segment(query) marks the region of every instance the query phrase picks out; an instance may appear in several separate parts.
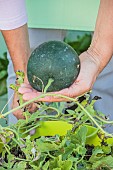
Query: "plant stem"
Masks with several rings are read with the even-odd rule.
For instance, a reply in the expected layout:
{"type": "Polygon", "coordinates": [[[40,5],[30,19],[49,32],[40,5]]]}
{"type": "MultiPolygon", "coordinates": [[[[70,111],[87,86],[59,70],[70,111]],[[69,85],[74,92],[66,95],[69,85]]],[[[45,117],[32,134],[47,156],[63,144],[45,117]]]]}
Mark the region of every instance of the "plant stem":
{"type": "Polygon", "coordinates": [[[41,125],[38,124],[29,129],[24,132],[23,135],[29,132],[34,129],[35,129],[39,126],[41,125]]]}
{"type": "Polygon", "coordinates": [[[22,158],[15,157],[16,161],[17,160],[28,162],[31,162],[31,160],[22,159],[22,158]]]}
{"type": "Polygon", "coordinates": [[[47,93],[43,94],[41,94],[41,95],[28,101],[17,107],[3,114],[0,114],[0,118],[6,117],[7,115],[18,110],[31,103],[40,99],[41,98],[43,98],[47,96],[54,96],[61,97],[67,99],[71,101],[77,101],[75,99],[65,96],[57,94],[47,93]]]}
{"type": "Polygon", "coordinates": [[[104,119],[96,115],[94,116],[98,118],[97,119],[101,120],[103,123],[109,124],[113,124],[113,121],[104,120],[104,119]]]}
{"type": "Polygon", "coordinates": [[[49,78],[48,82],[44,89],[44,93],[46,93],[48,89],[54,81],[52,78],[49,78]]]}
{"type": "Polygon", "coordinates": [[[110,134],[104,131],[101,127],[91,115],[79,102],[76,102],[79,107],[81,107],[81,108],[87,115],[94,123],[99,129],[101,132],[109,136],[113,137],[113,135],[110,134]]]}
{"type": "Polygon", "coordinates": [[[4,146],[8,154],[10,155],[10,149],[8,145],[6,144],[4,144],[4,146]]]}
{"type": "Polygon", "coordinates": [[[31,103],[40,99],[41,98],[43,98],[47,96],[54,96],[62,98],[67,99],[67,101],[74,101],[87,115],[94,123],[99,129],[101,132],[109,136],[113,137],[113,135],[110,134],[104,131],[101,127],[91,115],[77,100],[77,99],[62,95],[58,94],[47,93],[43,94],[45,93],[42,94],[39,96],[30,100],[15,108],[9,111],[4,114],[1,114],[0,117],[1,118],[6,116],[12,112],[16,111],[16,110],[20,109],[25,106],[31,103]]]}

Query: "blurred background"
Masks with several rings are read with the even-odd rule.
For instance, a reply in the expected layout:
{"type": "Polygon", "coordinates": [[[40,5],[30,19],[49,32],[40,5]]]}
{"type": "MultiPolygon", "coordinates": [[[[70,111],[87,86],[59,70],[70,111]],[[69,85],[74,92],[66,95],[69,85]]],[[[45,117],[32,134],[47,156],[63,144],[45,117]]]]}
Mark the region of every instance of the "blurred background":
{"type": "MultiPolygon", "coordinates": [[[[89,47],[91,41],[97,15],[99,4],[99,0],[56,0],[32,0],[26,0],[26,5],[28,16],[28,25],[29,29],[47,29],[54,30],[52,29],[59,30],[60,29],[66,31],[65,36],[63,40],[64,41],[72,46],[77,52],[79,54],[84,51],[89,47]]],[[[7,48],[1,33],[0,34],[0,111],[1,111],[7,102],[8,98],[7,97],[7,84],[6,82],[8,74],[7,71],[8,64],[9,62],[7,58],[7,48]]],[[[5,120],[1,122],[0,123],[1,124],[5,126],[5,120]]],[[[8,108],[7,106],[4,111],[5,113],[8,109],[8,108]]]]}

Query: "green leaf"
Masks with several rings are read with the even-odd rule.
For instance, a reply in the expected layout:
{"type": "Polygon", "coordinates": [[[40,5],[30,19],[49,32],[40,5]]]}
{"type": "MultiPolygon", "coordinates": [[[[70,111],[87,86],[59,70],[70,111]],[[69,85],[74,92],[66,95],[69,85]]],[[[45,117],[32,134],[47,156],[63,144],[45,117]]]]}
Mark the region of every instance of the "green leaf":
{"type": "Polygon", "coordinates": [[[86,34],[82,37],[79,47],[79,51],[82,52],[86,51],[90,45],[92,37],[91,34],[86,34]]]}
{"type": "Polygon", "coordinates": [[[81,146],[82,145],[78,145],[76,149],[75,150],[78,154],[84,156],[86,152],[86,148],[81,146]]]}
{"type": "MultiPolygon", "coordinates": [[[[44,167],[43,166],[45,163],[48,155],[44,153],[39,153],[38,151],[37,155],[38,153],[38,158],[36,158],[31,162],[29,162],[30,166],[34,168],[33,170],[40,170],[44,167]]],[[[49,160],[50,162],[50,159],[49,160]]]]}
{"type": "Polygon", "coordinates": [[[66,109],[66,111],[70,114],[74,115],[75,113],[75,111],[74,110],[66,109]]]}
{"type": "Polygon", "coordinates": [[[72,166],[72,161],[68,160],[62,161],[61,156],[57,157],[53,160],[51,162],[50,160],[50,164],[49,168],[52,169],[60,168],[60,170],[71,170],[72,166]]]}
{"type": "Polygon", "coordinates": [[[0,58],[0,71],[3,70],[7,70],[8,63],[9,63],[7,58],[0,58]]]}
{"type": "Polygon", "coordinates": [[[92,37],[92,35],[90,34],[85,34],[81,36],[76,36],[78,37],[74,40],[76,41],[72,41],[69,39],[67,38],[69,37],[65,38],[64,42],[65,41],[66,42],[71,46],[72,46],[77,53],[80,54],[85,51],[87,50],[90,45],[92,37]]]}
{"type": "Polygon", "coordinates": [[[32,161],[30,164],[30,165],[33,169],[34,170],[40,170],[40,166],[39,168],[38,165],[34,165],[32,161]]]}
{"type": "Polygon", "coordinates": [[[27,161],[28,160],[32,159],[33,155],[35,158],[33,151],[32,153],[32,149],[34,149],[34,143],[31,141],[30,140],[29,136],[26,137],[26,143],[25,141],[26,147],[22,148],[22,150],[26,156],[27,161]]]}
{"type": "Polygon", "coordinates": [[[0,73],[0,81],[2,81],[2,79],[7,77],[7,71],[5,70],[1,70],[0,73]]]}
{"type": "Polygon", "coordinates": [[[19,162],[17,162],[13,168],[15,170],[25,170],[26,169],[26,165],[27,163],[23,161],[19,162]]]}
{"type": "Polygon", "coordinates": [[[111,152],[111,146],[101,146],[104,153],[106,154],[110,154],[111,152]]]}
{"type": "Polygon", "coordinates": [[[25,76],[24,72],[20,71],[18,71],[16,72],[17,80],[17,84],[20,85],[24,82],[24,78],[25,76]]]}
{"type": "Polygon", "coordinates": [[[0,170],[5,170],[7,169],[0,166],[0,170]]]}
{"type": "Polygon", "coordinates": [[[93,164],[94,163],[99,161],[104,155],[104,153],[101,147],[102,146],[98,146],[94,148],[92,152],[92,154],[89,160],[89,162],[93,164]]]}
{"type": "Polygon", "coordinates": [[[75,149],[75,145],[72,143],[70,143],[70,145],[64,148],[64,154],[62,156],[63,161],[64,160],[68,159],[69,156],[70,158],[71,152],[72,154],[74,147],[75,149]]]}
{"type": "Polygon", "coordinates": [[[43,140],[41,139],[37,139],[36,142],[37,146],[37,150],[41,152],[47,152],[56,150],[60,149],[58,148],[60,147],[53,142],[49,143],[50,142],[43,142],[43,140]]]}
{"type": "Polygon", "coordinates": [[[7,73],[8,60],[6,54],[6,52],[3,57],[2,59],[0,56],[0,96],[1,96],[7,93],[6,80],[8,74],[7,73]]]}
{"type": "Polygon", "coordinates": [[[95,169],[99,168],[103,169],[101,168],[108,168],[108,170],[112,168],[113,168],[113,158],[110,154],[109,156],[106,156],[101,158],[97,161],[93,163],[92,168],[92,169],[96,170],[95,169]]]}
{"type": "Polygon", "coordinates": [[[71,170],[72,166],[72,162],[67,160],[63,161],[61,163],[61,170],[71,170]]]}
{"type": "Polygon", "coordinates": [[[75,134],[71,134],[71,138],[70,136],[71,140],[71,142],[75,144],[76,145],[77,144],[81,144],[82,146],[85,145],[87,132],[87,127],[85,126],[81,126],[77,131],[75,134]]]}
{"type": "Polygon", "coordinates": [[[2,79],[0,82],[0,96],[1,96],[7,93],[7,92],[6,79],[2,79]]]}
{"type": "Polygon", "coordinates": [[[104,153],[101,146],[98,146],[94,148],[92,154],[94,155],[103,154],[104,153]]]}
{"type": "Polygon", "coordinates": [[[49,167],[49,161],[48,161],[43,165],[42,170],[47,170],[49,167]]]}
{"type": "Polygon", "coordinates": [[[13,166],[15,162],[14,155],[10,154],[8,154],[7,157],[8,162],[7,163],[5,162],[3,163],[3,167],[7,167],[9,170],[12,169],[13,166]]]}

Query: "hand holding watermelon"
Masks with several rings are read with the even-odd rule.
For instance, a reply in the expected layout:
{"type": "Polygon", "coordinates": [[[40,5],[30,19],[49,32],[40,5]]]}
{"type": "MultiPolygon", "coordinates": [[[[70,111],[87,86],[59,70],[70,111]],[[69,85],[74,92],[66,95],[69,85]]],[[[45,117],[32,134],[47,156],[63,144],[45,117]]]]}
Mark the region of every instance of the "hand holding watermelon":
{"type": "MultiPolygon", "coordinates": [[[[61,94],[70,97],[76,97],[90,90],[92,87],[99,73],[99,61],[94,60],[94,58],[87,52],[85,52],[78,57],[76,53],[77,52],[74,52],[72,48],[66,44],[61,42],[51,41],[53,42],[46,43],[44,44],[34,51],[29,60],[28,65],[28,79],[31,85],[25,84],[19,89],[19,92],[23,94],[23,99],[25,100],[29,100],[39,96],[43,93],[43,89],[42,88],[42,92],[40,89],[47,85],[49,78],[53,78],[53,87],[51,83],[49,92],[57,94],[61,94]],[[65,51],[64,53],[64,51],[67,46],[67,52],[65,51]],[[69,49],[71,51],[68,51],[68,47],[69,49]],[[65,69],[66,67],[66,72],[64,71],[65,69]],[[56,78],[58,80],[55,82],[56,78]],[[76,58],[76,61],[73,60],[76,58]],[[68,85],[66,86],[67,81],[68,85]],[[44,55],[46,56],[44,59],[44,55]],[[39,56],[43,56],[42,58],[39,56]],[[54,62],[54,58],[55,56],[55,60],[54,62]],[[75,61],[75,65],[73,64],[75,61]],[[81,66],[80,68],[80,64],[81,62],[81,66]],[[61,58],[58,57],[60,56],[61,58]],[[80,57],[80,62],[79,60],[80,57]],[[32,62],[34,61],[35,63],[32,62]],[[70,63],[71,60],[71,65],[70,63]],[[60,74],[61,71],[61,76],[60,74]]],[[[54,97],[50,96],[48,96],[41,99],[39,100],[49,102],[63,101],[66,99],[62,98],[54,97]]]]}

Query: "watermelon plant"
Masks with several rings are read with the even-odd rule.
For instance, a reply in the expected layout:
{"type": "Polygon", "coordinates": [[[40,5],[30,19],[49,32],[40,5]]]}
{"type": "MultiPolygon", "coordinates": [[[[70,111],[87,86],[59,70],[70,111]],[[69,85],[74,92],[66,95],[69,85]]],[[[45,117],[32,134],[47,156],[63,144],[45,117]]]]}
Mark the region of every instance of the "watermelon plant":
{"type": "MultiPolygon", "coordinates": [[[[69,102],[58,102],[46,104],[47,103],[38,102],[38,99],[50,94],[45,91],[42,95],[25,103],[22,100],[22,96],[20,93],[19,96],[20,106],[3,114],[0,114],[0,118],[4,120],[5,116],[18,109],[22,109],[25,120],[19,120],[17,124],[6,127],[0,126],[0,170],[60,170],[106,170],[113,169],[113,135],[106,132],[102,127],[106,124],[113,124],[113,121],[108,121],[102,113],[95,111],[93,107],[95,102],[99,98],[95,97],[94,99],[90,100],[90,92],[84,95],[75,99],[60,95],[57,96],[68,98],[69,102]],[[35,102],[38,108],[37,111],[32,114],[28,111],[27,106],[30,102],[35,102]],[[35,133],[33,134],[29,133],[35,129],[35,133]],[[73,106],[76,109],[72,109],[73,106]]],[[[23,81],[24,74],[21,72],[17,72],[18,80],[18,85],[20,85],[23,81]]],[[[10,86],[18,93],[18,88],[20,88],[15,85],[10,86]]]]}
{"type": "MultiPolygon", "coordinates": [[[[75,99],[61,95],[54,94],[48,92],[55,90],[56,85],[58,91],[60,87],[65,88],[62,81],[59,87],[57,86],[60,84],[56,84],[55,78],[56,76],[60,77],[58,72],[59,70],[63,72],[63,77],[66,76],[68,70],[65,72],[58,67],[63,67],[63,61],[62,60],[66,53],[65,52],[61,53],[61,58],[57,58],[58,57],[59,41],[57,45],[56,40],[54,43],[56,51],[56,54],[53,56],[52,51],[55,48],[50,49],[49,44],[45,44],[47,45],[51,53],[50,57],[41,46],[33,53],[31,58],[28,64],[28,71],[29,81],[31,81],[31,85],[38,90],[42,91],[42,94],[38,97],[26,102],[23,101],[22,96],[18,91],[19,86],[23,83],[24,79],[24,73],[19,71],[17,73],[17,85],[11,85],[11,88],[14,89],[15,93],[18,93],[19,99],[18,103],[20,104],[18,107],[5,113],[0,113],[0,120],[6,119],[7,115],[19,109],[21,109],[25,118],[24,120],[18,120],[18,123],[5,127],[0,126],[0,170],[113,170],[113,135],[106,132],[103,127],[107,124],[113,125],[113,121],[109,121],[102,112],[97,112],[94,108],[94,103],[100,98],[96,96],[91,100],[90,97],[90,92],[79,97],[75,99]],[[46,96],[51,95],[60,97],[68,99],[68,102],[58,102],[50,103],[38,102],[38,99],[46,96]],[[57,71],[57,75],[53,75],[49,74],[49,77],[39,77],[39,74],[34,76],[32,75],[37,73],[40,66],[43,66],[43,62],[46,68],[46,73],[48,72],[48,68],[57,71]],[[38,59],[39,65],[35,62],[33,63],[32,59],[36,61],[36,56],[38,49],[41,49],[41,56],[46,55],[47,58],[42,61],[38,55],[38,59]],[[30,113],[27,106],[34,101],[38,109],[32,114],[30,113]],[[51,65],[51,62],[45,62],[48,57],[49,60],[51,55],[56,59],[55,64],[51,65]],[[31,71],[34,69],[36,70],[31,75],[31,71]],[[37,67],[34,67],[36,63],[37,67]],[[56,64],[58,61],[58,65],[56,64]]],[[[77,55],[67,44],[63,43],[63,48],[68,46],[68,50],[72,50],[72,59],[73,55],[77,59],[77,63],[75,63],[75,67],[71,68],[70,66],[68,69],[76,70],[76,77],[79,73],[80,67],[76,66],[80,63],[77,55]]],[[[76,79],[74,75],[69,71],[69,75],[72,74],[71,83],[76,79]]],[[[70,61],[68,57],[66,58],[67,62],[65,66],[67,66],[70,61]]],[[[43,75],[43,69],[39,73],[43,75]]],[[[59,79],[56,80],[60,81],[59,79]]]]}

